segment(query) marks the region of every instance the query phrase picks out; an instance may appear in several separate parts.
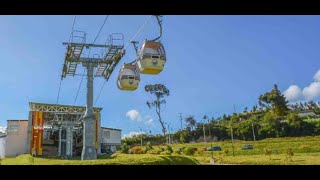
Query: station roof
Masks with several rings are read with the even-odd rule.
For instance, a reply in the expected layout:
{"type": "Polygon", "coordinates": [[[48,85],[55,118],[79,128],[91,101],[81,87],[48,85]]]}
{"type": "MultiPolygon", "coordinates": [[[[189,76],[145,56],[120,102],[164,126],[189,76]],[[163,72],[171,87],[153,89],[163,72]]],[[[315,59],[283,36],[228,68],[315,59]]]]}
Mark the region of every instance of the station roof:
{"type": "Polygon", "coordinates": [[[110,128],[104,127],[100,127],[103,129],[113,130],[118,131],[123,131],[120,129],[110,128]]]}
{"type": "MultiPolygon", "coordinates": [[[[85,112],[86,108],[85,106],[79,106],[69,105],[55,104],[39,103],[33,102],[29,102],[29,111],[34,111],[51,112],[85,112]]],[[[99,112],[103,109],[99,107],[94,107],[94,112],[99,112]]]]}

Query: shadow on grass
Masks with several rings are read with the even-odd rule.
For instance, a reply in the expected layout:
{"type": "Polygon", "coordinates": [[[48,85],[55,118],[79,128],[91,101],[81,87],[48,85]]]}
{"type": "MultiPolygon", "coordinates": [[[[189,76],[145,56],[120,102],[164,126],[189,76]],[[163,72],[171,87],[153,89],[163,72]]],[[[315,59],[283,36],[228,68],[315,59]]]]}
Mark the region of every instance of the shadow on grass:
{"type": "Polygon", "coordinates": [[[182,156],[161,156],[159,157],[163,159],[165,164],[172,165],[198,165],[200,164],[196,159],[188,157],[182,156]]]}

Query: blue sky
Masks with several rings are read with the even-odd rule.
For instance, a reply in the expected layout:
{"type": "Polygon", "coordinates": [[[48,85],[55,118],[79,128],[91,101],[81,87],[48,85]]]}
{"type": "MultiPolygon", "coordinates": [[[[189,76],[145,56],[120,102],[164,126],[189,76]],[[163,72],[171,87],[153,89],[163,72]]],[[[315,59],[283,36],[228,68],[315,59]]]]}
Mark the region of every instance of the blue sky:
{"type": "MultiPolygon", "coordinates": [[[[116,68],[110,80],[105,86],[97,105],[103,108],[102,117],[102,126],[122,129],[124,134],[139,131],[139,126],[153,133],[162,133],[154,110],[149,110],[145,103],[151,97],[144,92],[145,84],[163,83],[170,89],[171,95],[167,99],[167,104],[163,113],[163,118],[173,126],[173,130],[180,129],[179,112],[184,116],[193,115],[200,121],[204,114],[217,117],[225,113],[232,113],[234,103],[237,111],[242,111],[246,106],[251,107],[257,103],[257,97],[264,92],[270,90],[275,82],[291,101],[300,101],[312,99],[319,100],[320,92],[320,73],[316,74],[319,69],[320,16],[201,16],[192,15],[188,16],[163,16],[163,34],[162,41],[167,51],[167,62],[164,70],[159,76],[152,76],[142,75],[139,89],[133,92],[121,91],[116,88],[116,77],[120,67],[116,68]],[[125,115],[131,110],[135,110],[131,117],[135,115],[140,116],[133,120],[125,115]]],[[[6,119],[28,119],[28,102],[56,103],[61,71],[65,50],[62,42],[68,41],[74,16],[0,16],[1,27],[0,32],[0,56],[2,69],[0,73],[0,126],[6,126],[6,119]]],[[[120,32],[124,34],[125,42],[129,41],[149,16],[110,16],[96,43],[104,43],[109,33],[120,32]]],[[[75,29],[87,32],[88,42],[92,42],[99,30],[105,16],[77,16],[75,29]]],[[[59,103],[73,105],[81,77],[67,77],[62,83],[59,103]]],[[[151,39],[158,34],[158,27],[155,19],[151,19],[136,39],[141,42],[147,38],[151,39]]],[[[76,105],[85,105],[85,78],[76,105]]],[[[133,48],[129,46],[127,53],[122,63],[132,61],[135,55],[133,48]]],[[[96,79],[94,83],[95,87],[95,98],[105,79],[96,79]]]]}

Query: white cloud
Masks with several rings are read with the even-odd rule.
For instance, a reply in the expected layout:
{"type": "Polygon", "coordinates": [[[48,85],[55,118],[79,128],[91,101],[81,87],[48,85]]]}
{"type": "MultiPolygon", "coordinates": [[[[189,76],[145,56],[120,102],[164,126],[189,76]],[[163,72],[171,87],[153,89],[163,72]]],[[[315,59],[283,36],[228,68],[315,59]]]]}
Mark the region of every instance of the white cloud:
{"type": "Polygon", "coordinates": [[[154,121],[152,117],[150,116],[146,116],[145,119],[145,124],[149,125],[153,124],[154,121]]]}
{"type": "Polygon", "coordinates": [[[0,126],[0,132],[5,133],[6,131],[6,127],[0,126]]]}
{"type": "Polygon", "coordinates": [[[138,111],[133,109],[133,110],[128,111],[126,114],[126,116],[130,118],[131,120],[136,121],[141,121],[141,117],[139,112],[138,111]]]}
{"type": "Polygon", "coordinates": [[[320,82],[320,69],[319,69],[314,76],[315,77],[313,77],[316,82],[320,82]]]}
{"type": "Polygon", "coordinates": [[[320,97],[320,82],[314,82],[312,83],[308,86],[304,88],[302,92],[304,97],[308,100],[310,100],[314,99],[318,97],[320,97]]]}
{"type": "Polygon", "coordinates": [[[297,85],[291,85],[285,92],[284,90],[284,94],[287,100],[298,100],[296,99],[305,100],[312,100],[320,97],[320,68],[315,74],[313,77],[314,81],[309,84],[309,86],[304,87],[302,91],[301,90],[297,85]],[[301,97],[303,98],[300,98],[301,97]]]}
{"type": "Polygon", "coordinates": [[[133,132],[135,131],[131,132],[128,134],[123,134],[122,139],[124,138],[131,137],[137,135],[144,134],[146,133],[140,132],[133,132]]]}
{"type": "Polygon", "coordinates": [[[295,100],[301,98],[302,94],[302,92],[300,88],[296,85],[290,85],[288,89],[284,91],[284,95],[288,101],[293,100],[295,100]]]}

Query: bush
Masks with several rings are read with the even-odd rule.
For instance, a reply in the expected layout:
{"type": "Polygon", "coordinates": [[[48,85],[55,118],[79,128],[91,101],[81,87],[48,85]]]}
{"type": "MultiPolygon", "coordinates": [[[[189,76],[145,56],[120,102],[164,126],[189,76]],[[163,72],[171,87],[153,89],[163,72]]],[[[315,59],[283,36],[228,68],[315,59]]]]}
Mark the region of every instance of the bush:
{"type": "Polygon", "coordinates": [[[29,154],[22,154],[24,155],[17,156],[16,159],[18,160],[18,164],[27,164],[25,165],[29,164],[33,164],[34,162],[34,157],[33,157],[29,154]]]}
{"type": "Polygon", "coordinates": [[[123,153],[128,154],[129,153],[130,155],[129,151],[130,147],[126,144],[128,143],[123,143],[120,148],[120,152],[123,153]]]}
{"type": "Polygon", "coordinates": [[[148,142],[145,149],[145,153],[146,153],[151,150],[153,150],[153,147],[152,147],[150,142],[148,142]]]}
{"type": "Polygon", "coordinates": [[[194,149],[195,148],[189,147],[185,148],[182,150],[182,152],[183,154],[189,156],[193,156],[195,152],[194,149]]]}
{"type": "Polygon", "coordinates": [[[144,152],[141,148],[140,146],[135,146],[132,148],[133,154],[144,154],[144,152]]]}
{"type": "Polygon", "coordinates": [[[118,155],[118,153],[115,153],[111,155],[111,158],[116,158],[118,155]]]}
{"type": "Polygon", "coordinates": [[[216,160],[217,162],[222,163],[224,162],[224,154],[221,152],[218,153],[218,158],[216,160]]]}
{"type": "Polygon", "coordinates": [[[198,151],[197,151],[199,155],[203,155],[204,151],[203,149],[198,149],[198,151]]]}
{"type": "Polygon", "coordinates": [[[287,117],[288,123],[293,126],[300,126],[302,122],[302,120],[299,116],[298,114],[290,113],[287,117]]]}
{"type": "Polygon", "coordinates": [[[174,154],[176,154],[181,155],[182,153],[182,148],[178,148],[175,152],[174,150],[174,154]]]}
{"type": "Polygon", "coordinates": [[[152,154],[157,155],[161,153],[163,151],[153,149],[148,151],[147,150],[147,154],[152,154]]]}
{"type": "Polygon", "coordinates": [[[294,154],[292,149],[290,148],[288,148],[286,152],[286,159],[284,160],[288,161],[292,161],[292,157],[294,154]]]}
{"type": "Polygon", "coordinates": [[[128,152],[128,154],[133,154],[133,150],[131,149],[129,149],[128,152]]]}
{"type": "Polygon", "coordinates": [[[271,160],[272,150],[270,149],[265,148],[264,150],[265,156],[269,156],[269,160],[271,160]]]}
{"type": "Polygon", "coordinates": [[[225,149],[224,152],[225,155],[228,155],[229,154],[229,150],[227,149],[225,149]]]}
{"type": "Polygon", "coordinates": [[[169,151],[167,152],[173,153],[173,150],[171,146],[167,145],[166,144],[165,151],[169,151]]]}

